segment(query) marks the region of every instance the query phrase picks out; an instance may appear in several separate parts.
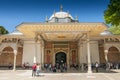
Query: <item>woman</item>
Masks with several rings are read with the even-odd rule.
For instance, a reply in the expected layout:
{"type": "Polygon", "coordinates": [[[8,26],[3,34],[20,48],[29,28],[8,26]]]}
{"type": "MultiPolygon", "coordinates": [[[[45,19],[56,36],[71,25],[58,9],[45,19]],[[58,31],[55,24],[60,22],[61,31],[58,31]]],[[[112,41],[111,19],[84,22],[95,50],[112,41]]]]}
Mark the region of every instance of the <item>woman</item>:
{"type": "Polygon", "coordinates": [[[40,66],[41,65],[37,64],[36,71],[37,76],[39,76],[40,71],[41,69],[40,70],[40,66]]]}
{"type": "Polygon", "coordinates": [[[34,62],[34,65],[32,67],[32,75],[33,77],[36,76],[36,64],[34,62]]]}

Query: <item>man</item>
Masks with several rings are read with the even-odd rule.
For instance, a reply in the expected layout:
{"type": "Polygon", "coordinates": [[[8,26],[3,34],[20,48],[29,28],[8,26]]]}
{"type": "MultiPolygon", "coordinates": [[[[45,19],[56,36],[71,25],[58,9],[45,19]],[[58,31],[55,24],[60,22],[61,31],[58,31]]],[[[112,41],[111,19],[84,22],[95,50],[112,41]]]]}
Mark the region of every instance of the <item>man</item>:
{"type": "Polygon", "coordinates": [[[32,67],[32,75],[33,77],[36,76],[36,66],[37,68],[36,63],[34,63],[34,65],[32,67]]]}
{"type": "Polygon", "coordinates": [[[97,61],[95,64],[96,72],[98,72],[98,69],[99,65],[97,61]]]}

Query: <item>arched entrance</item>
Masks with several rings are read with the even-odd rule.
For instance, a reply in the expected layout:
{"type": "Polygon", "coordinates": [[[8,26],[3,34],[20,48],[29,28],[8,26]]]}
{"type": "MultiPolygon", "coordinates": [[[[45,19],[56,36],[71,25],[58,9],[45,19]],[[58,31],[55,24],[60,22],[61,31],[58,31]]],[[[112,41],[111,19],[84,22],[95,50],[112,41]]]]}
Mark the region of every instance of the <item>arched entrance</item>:
{"type": "Polygon", "coordinates": [[[66,63],[66,54],[63,52],[58,52],[57,54],[56,52],[55,59],[55,63],[60,63],[58,64],[65,63],[66,63]]]}
{"type": "MultiPolygon", "coordinates": [[[[7,65],[12,64],[13,66],[14,62],[14,52],[12,47],[8,46],[3,49],[1,54],[0,55],[0,66],[9,66],[7,65]]],[[[16,58],[16,66],[21,66],[22,64],[22,60],[23,48],[22,47],[18,47],[18,52],[16,58]]]]}
{"type": "Polygon", "coordinates": [[[120,54],[119,50],[115,47],[110,47],[108,53],[108,61],[114,63],[119,63],[120,61],[120,54]]]}
{"type": "Polygon", "coordinates": [[[13,48],[12,47],[6,47],[2,50],[2,54],[0,56],[0,66],[8,66],[10,62],[12,65],[14,61],[14,57],[13,48]]]}

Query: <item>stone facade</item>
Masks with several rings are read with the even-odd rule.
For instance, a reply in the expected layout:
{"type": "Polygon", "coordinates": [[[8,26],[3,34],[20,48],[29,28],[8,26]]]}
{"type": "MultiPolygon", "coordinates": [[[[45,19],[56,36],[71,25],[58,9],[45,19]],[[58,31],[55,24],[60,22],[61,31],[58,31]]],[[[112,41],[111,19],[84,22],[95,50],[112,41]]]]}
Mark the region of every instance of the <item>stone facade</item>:
{"type": "Polygon", "coordinates": [[[69,66],[73,64],[75,64],[80,65],[84,63],[88,65],[88,72],[91,72],[91,64],[96,62],[103,63],[109,62],[116,63],[120,63],[120,36],[118,35],[111,35],[109,31],[107,31],[108,27],[105,23],[93,23],[95,22],[89,23],[79,23],[79,21],[74,19],[69,13],[65,12],[57,12],[51,16],[51,18],[44,23],[23,23],[17,26],[15,31],[9,34],[0,36],[0,66],[6,66],[10,63],[15,66],[14,67],[14,71],[16,66],[20,66],[25,63],[29,63],[31,67],[34,63],[40,63],[43,67],[45,63],[46,64],[50,64],[54,65],[57,63],[65,63],[69,66]],[[59,19],[59,21],[56,22],[56,19],[59,19]],[[69,19],[68,21],[68,17],[69,15],[69,19]],[[60,20],[64,19],[63,21],[60,20]]]}

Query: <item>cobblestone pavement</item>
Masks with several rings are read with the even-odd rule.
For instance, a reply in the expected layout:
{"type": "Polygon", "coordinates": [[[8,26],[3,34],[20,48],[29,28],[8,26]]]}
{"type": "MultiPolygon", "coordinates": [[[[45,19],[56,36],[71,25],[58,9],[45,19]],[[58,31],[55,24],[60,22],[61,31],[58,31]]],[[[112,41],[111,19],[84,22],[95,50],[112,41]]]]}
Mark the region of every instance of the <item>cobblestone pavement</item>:
{"type": "Polygon", "coordinates": [[[120,70],[117,70],[117,73],[90,73],[92,74],[84,73],[41,73],[39,77],[32,77],[31,74],[32,71],[30,70],[18,70],[14,71],[10,70],[0,70],[0,80],[120,80],[120,70]]]}

